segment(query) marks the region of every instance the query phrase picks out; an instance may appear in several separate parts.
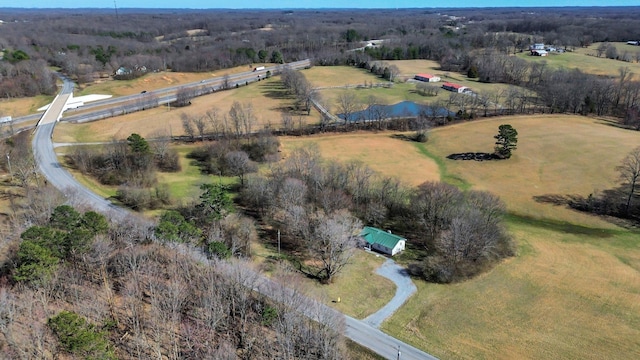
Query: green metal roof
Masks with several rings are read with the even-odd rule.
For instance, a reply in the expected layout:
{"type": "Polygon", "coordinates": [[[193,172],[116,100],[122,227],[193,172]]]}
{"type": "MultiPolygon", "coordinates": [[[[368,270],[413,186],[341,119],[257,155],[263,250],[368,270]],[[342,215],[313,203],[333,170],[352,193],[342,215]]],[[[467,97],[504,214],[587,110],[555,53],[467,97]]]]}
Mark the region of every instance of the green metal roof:
{"type": "Polygon", "coordinates": [[[384,246],[392,250],[400,240],[405,240],[405,238],[377,228],[371,227],[365,227],[360,234],[369,244],[379,244],[384,246]]]}

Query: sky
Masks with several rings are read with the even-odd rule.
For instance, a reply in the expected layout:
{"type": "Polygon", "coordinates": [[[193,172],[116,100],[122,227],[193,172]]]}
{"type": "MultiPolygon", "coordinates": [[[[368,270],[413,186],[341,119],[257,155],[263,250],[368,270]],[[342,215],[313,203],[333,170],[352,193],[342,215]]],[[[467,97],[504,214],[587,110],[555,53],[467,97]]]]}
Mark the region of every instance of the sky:
{"type": "Polygon", "coordinates": [[[213,0],[87,0],[0,0],[0,7],[23,8],[114,8],[114,1],[118,8],[180,8],[203,9],[223,8],[240,9],[273,9],[284,8],[288,9],[303,8],[441,8],[464,7],[548,7],[571,6],[640,6],[640,0],[522,0],[518,1],[510,0],[467,0],[445,1],[421,0],[369,0],[365,1],[323,0],[229,0],[223,1],[213,0]]]}

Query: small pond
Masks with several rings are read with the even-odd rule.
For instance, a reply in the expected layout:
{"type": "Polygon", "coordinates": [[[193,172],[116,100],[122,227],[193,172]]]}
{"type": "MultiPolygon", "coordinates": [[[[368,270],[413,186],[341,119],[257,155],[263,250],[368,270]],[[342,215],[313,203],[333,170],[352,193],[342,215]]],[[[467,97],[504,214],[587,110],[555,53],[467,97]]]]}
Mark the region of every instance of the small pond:
{"type": "Polygon", "coordinates": [[[434,108],[427,105],[423,105],[410,101],[405,101],[392,105],[373,105],[364,110],[353,113],[346,119],[345,114],[336,114],[339,118],[352,121],[359,121],[376,120],[382,118],[413,117],[422,113],[430,117],[434,116],[434,110],[436,118],[437,117],[455,116],[455,114],[444,108],[434,108]]]}

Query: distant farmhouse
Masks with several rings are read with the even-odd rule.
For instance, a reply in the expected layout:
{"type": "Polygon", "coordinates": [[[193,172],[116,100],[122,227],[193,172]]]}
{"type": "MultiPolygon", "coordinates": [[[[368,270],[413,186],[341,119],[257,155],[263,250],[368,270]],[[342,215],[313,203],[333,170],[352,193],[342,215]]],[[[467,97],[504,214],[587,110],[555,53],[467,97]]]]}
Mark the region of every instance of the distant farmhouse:
{"type": "Polygon", "coordinates": [[[415,75],[414,79],[419,81],[428,82],[437,82],[441,80],[441,78],[437,76],[429,74],[423,73],[415,75]]]}
{"type": "Polygon", "coordinates": [[[385,231],[374,227],[364,227],[360,235],[368,244],[368,246],[372,249],[388,255],[393,256],[405,250],[406,239],[400,236],[393,234],[389,231],[385,231]]]}
{"type": "Polygon", "coordinates": [[[447,82],[443,83],[442,88],[449,91],[460,93],[472,93],[471,89],[465,86],[453,83],[452,83],[447,82]]]}
{"type": "Polygon", "coordinates": [[[549,53],[554,52],[562,53],[566,51],[562,49],[559,49],[551,45],[546,45],[542,43],[537,43],[529,46],[530,54],[532,56],[548,56],[549,53]]]}

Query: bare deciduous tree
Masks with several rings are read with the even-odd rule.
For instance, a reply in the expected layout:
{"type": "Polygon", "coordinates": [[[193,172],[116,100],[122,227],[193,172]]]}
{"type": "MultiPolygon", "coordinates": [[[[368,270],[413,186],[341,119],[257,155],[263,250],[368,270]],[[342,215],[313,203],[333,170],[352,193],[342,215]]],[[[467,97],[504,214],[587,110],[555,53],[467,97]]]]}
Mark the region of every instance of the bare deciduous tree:
{"type": "Polygon", "coordinates": [[[361,106],[354,92],[348,90],[343,92],[338,96],[337,103],[337,110],[342,116],[346,124],[350,121],[354,121],[359,120],[353,118],[355,113],[361,109],[361,106]]]}
{"type": "Polygon", "coordinates": [[[320,270],[317,276],[329,283],[333,280],[333,277],[337,274],[346,266],[352,255],[356,245],[356,240],[355,235],[362,229],[362,223],[345,210],[341,210],[331,214],[317,213],[311,221],[311,231],[307,240],[310,252],[320,263],[320,270]]]}
{"type": "Polygon", "coordinates": [[[192,117],[185,113],[182,113],[180,116],[182,123],[183,129],[185,133],[189,138],[193,140],[195,136],[195,132],[193,126],[192,117]]]}
{"type": "Polygon", "coordinates": [[[256,122],[256,118],[253,110],[253,106],[249,103],[245,103],[243,104],[235,100],[229,112],[229,117],[231,121],[233,131],[237,139],[243,136],[251,133],[253,126],[256,122]]]}
{"type": "Polygon", "coordinates": [[[621,164],[616,168],[619,173],[620,179],[623,183],[623,187],[626,188],[625,193],[626,200],[625,203],[625,213],[628,213],[632,200],[640,181],[640,146],[628,154],[623,160],[621,164]]]}
{"type": "Polygon", "coordinates": [[[251,160],[246,152],[242,151],[230,151],[225,156],[226,167],[229,173],[234,176],[239,176],[241,186],[244,186],[244,182],[246,174],[251,173],[257,171],[257,165],[251,160]]]}

